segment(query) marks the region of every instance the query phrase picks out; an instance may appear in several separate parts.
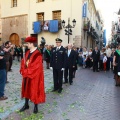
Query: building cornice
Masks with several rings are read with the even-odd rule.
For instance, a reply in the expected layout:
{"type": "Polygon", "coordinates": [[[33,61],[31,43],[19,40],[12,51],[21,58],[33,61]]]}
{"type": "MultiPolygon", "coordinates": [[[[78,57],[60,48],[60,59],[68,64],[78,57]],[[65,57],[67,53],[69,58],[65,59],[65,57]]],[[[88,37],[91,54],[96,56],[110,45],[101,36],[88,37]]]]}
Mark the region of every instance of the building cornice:
{"type": "Polygon", "coordinates": [[[4,17],[1,17],[1,19],[12,18],[21,16],[25,16],[29,14],[20,14],[22,15],[17,15],[4,17]]]}

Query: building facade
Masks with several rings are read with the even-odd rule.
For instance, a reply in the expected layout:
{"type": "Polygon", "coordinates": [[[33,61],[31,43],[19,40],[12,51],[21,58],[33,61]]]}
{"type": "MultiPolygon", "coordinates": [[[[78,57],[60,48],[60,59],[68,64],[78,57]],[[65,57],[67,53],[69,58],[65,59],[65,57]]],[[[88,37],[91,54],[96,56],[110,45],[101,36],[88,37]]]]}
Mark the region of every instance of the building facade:
{"type": "Polygon", "coordinates": [[[82,35],[82,46],[86,46],[89,50],[89,48],[93,48],[97,45],[100,49],[100,47],[102,43],[101,43],[103,40],[103,23],[102,16],[101,16],[99,11],[97,11],[97,9],[93,0],[84,0],[83,9],[83,15],[82,19],[83,23],[82,30],[83,28],[82,35]],[[87,14],[84,14],[85,13],[87,14]]]}
{"type": "Polygon", "coordinates": [[[114,17],[114,21],[112,21],[112,25],[111,34],[111,46],[114,47],[116,47],[119,43],[120,45],[120,8],[117,14],[116,12],[113,17],[114,17]]]}
{"type": "Polygon", "coordinates": [[[68,23],[68,19],[70,20],[70,24],[72,25],[72,21],[74,18],[77,22],[76,21],[76,25],[72,30],[72,35],[69,36],[69,41],[75,45],[79,47],[81,45],[82,29],[82,7],[83,1],[79,0],[18,0],[9,0],[11,1],[5,0],[1,0],[1,10],[2,30],[2,41],[4,42],[8,40],[17,45],[21,45],[26,37],[31,35],[32,36],[36,36],[38,40],[38,45],[41,41],[41,37],[44,37],[46,41],[46,44],[53,45],[55,44],[55,39],[58,37],[62,39],[63,40],[63,44],[65,47],[68,43],[68,35],[65,35],[65,29],[63,29],[61,23],[63,19],[66,23],[65,25],[69,24],[68,23]],[[59,24],[57,29],[56,30],[55,25],[59,24]],[[51,27],[52,28],[47,28],[47,27],[51,27]]]}

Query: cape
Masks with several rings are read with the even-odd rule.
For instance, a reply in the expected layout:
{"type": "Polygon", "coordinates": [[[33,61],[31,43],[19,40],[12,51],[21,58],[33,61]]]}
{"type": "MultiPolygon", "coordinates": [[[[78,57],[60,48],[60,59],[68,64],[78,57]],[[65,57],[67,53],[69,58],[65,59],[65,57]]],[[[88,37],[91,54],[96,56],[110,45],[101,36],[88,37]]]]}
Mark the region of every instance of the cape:
{"type": "Polygon", "coordinates": [[[29,62],[28,67],[26,67],[26,61],[28,56],[30,52],[30,50],[28,50],[25,55],[25,56],[21,61],[20,74],[21,74],[23,78],[22,82],[22,86],[21,97],[23,98],[27,98],[31,100],[32,102],[36,104],[43,103],[45,102],[45,96],[44,81],[43,63],[42,62],[42,54],[38,51],[40,50],[35,50],[31,56],[29,62]]]}

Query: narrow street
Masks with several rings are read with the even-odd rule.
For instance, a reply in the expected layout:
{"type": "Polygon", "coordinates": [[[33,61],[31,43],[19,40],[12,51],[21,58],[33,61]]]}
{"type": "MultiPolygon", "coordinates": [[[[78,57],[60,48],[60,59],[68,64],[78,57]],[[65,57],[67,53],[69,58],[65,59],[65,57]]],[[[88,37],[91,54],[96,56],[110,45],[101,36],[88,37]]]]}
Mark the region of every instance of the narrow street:
{"type": "Polygon", "coordinates": [[[77,71],[75,79],[74,77],[73,85],[65,84],[63,86],[63,91],[60,95],[56,92],[51,92],[53,84],[52,83],[52,71],[50,70],[45,69],[45,77],[46,99],[46,103],[39,105],[39,113],[35,115],[34,113],[33,115],[33,105],[30,101],[30,109],[22,113],[19,113],[19,109],[23,106],[25,100],[21,100],[20,96],[21,86],[21,77],[19,73],[19,63],[16,61],[14,61],[13,70],[13,72],[9,72],[8,77],[9,75],[9,82],[11,83],[6,84],[5,94],[9,99],[5,101],[0,101],[0,118],[3,120],[120,120],[120,113],[119,115],[120,107],[120,87],[115,87],[115,85],[112,71],[106,72],[92,72],[92,70],[85,68],[87,69],[79,68],[77,71]]]}

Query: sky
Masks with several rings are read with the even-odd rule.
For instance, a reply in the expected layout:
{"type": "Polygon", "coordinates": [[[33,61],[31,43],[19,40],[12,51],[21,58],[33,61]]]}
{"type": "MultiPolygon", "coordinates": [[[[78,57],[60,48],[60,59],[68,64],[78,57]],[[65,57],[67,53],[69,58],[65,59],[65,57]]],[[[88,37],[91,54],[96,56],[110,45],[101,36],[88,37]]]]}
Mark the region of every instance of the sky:
{"type": "Polygon", "coordinates": [[[100,10],[103,18],[105,27],[104,28],[106,29],[107,35],[107,39],[109,39],[111,32],[111,24],[114,19],[115,21],[115,17],[117,16],[115,12],[118,12],[120,7],[120,0],[94,0],[96,7],[96,9],[100,10]]]}

